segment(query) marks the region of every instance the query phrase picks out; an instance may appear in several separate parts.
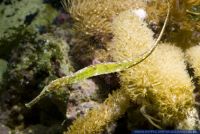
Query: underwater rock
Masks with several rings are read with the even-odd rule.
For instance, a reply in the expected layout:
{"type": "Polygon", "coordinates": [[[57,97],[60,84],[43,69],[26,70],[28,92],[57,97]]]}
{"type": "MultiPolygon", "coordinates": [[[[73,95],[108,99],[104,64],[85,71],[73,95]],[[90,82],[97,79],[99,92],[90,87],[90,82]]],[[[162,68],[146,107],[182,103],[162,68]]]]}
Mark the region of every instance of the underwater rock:
{"type": "Polygon", "coordinates": [[[11,129],[8,127],[0,123],[0,130],[1,134],[10,134],[11,133],[11,129]]]}
{"type": "MultiPolygon", "coordinates": [[[[41,125],[37,124],[39,125],[32,125],[27,128],[26,129],[22,131],[18,131],[19,134],[23,133],[24,134],[60,134],[62,133],[62,129],[60,125],[60,124],[53,125],[49,127],[43,126],[45,125],[41,125]]],[[[16,132],[15,132],[16,134],[18,133],[16,132]]]]}
{"type": "Polygon", "coordinates": [[[66,114],[67,120],[72,122],[73,120],[77,118],[77,116],[83,116],[85,112],[87,112],[89,109],[97,107],[99,104],[100,103],[96,102],[98,99],[98,93],[99,87],[93,82],[95,81],[90,80],[86,80],[79,83],[73,85],[72,87],[73,91],[70,92],[70,95],[68,101],[67,108],[67,112],[66,114]]]}
{"type": "Polygon", "coordinates": [[[25,40],[19,43],[16,48],[12,50],[10,58],[8,62],[8,67],[3,83],[3,92],[1,95],[2,103],[8,110],[11,109],[10,115],[9,125],[14,127],[24,123],[31,124],[31,118],[34,118],[34,121],[43,124],[43,123],[51,125],[60,120],[60,123],[64,119],[67,96],[68,96],[68,91],[66,87],[61,88],[59,91],[48,96],[42,103],[31,110],[27,110],[24,106],[24,104],[34,97],[41,89],[51,81],[55,79],[69,74],[73,69],[70,61],[68,56],[69,48],[68,44],[64,41],[62,39],[56,38],[52,35],[44,35],[40,36],[36,35],[34,39],[29,40],[25,40]],[[53,108],[55,109],[50,112],[45,110],[53,108]],[[55,116],[51,116],[52,112],[55,113],[59,113],[55,116]],[[53,100],[49,102],[48,98],[52,98],[53,100]],[[22,110],[15,110],[20,109],[22,110]]]}
{"type": "Polygon", "coordinates": [[[10,32],[9,29],[14,28],[16,28],[22,25],[27,25],[37,31],[39,31],[39,28],[42,26],[46,26],[52,23],[53,20],[56,16],[58,14],[56,10],[48,4],[43,3],[43,1],[41,0],[17,0],[13,0],[8,4],[7,5],[6,0],[4,0],[0,5],[0,19],[1,17],[0,26],[0,38],[7,36],[4,34],[8,34],[8,35],[14,31],[11,30],[10,32]]]}
{"type": "MultiPolygon", "coordinates": [[[[81,82],[72,85],[72,90],[70,93],[67,105],[66,122],[68,127],[71,123],[75,120],[80,117],[83,117],[89,110],[97,108],[100,106],[100,101],[101,103],[104,95],[104,94],[101,93],[101,87],[99,87],[92,79],[88,79],[81,82]]],[[[106,128],[104,132],[104,134],[109,134],[114,131],[116,127],[116,123],[114,122],[106,126],[106,128]]]]}
{"type": "Polygon", "coordinates": [[[0,38],[0,58],[4,59],[9,60],[11,55],[11,51],[19,46],[19,44],[23,44],[27,42],[33,41],[36,37],[37,36],[36,32],[31,30],[32,29],[26,29],[28,28],[24,26],[20,26],[16,28],[11,28],[9,31],[12,33],[7,34],[2,38],[0,38]]]}
{"type": "Polygon", "coordinates": [[[111,124],[116,121],[119,117],[123,115],[129,106],[129,98],[124,92],[124,90],[115,90],[117,91],[113,91],[112,95],[109,95],[107,99],[101,104],[98,107],[88,111],[84,116],[77,118],[64,134],[75,134],[79,133],[82,134],[86,133],[91,134],[96,134],[103,133],[106,127],[108,126],[112,127],[112,125],[111,124]]]}
{"type": "Polygon", "coordinates": [[[48,4],[44,4],[42,0],[33,0],[29,1],[25,0],[13,0],[9,2],[5,1],[7,0],[2,0],[4,1],[0,4],[0,19],[1,17],[0,26],[0,57],[6,59],[4,58],[9,59],[9,54],[12,49],[18,47],[16,46],[22,42],[33,39],[35,39],[31,37],[36,33],[40,32],[44,32],[43,30],[51,24],[53,23],[53,21],[58,14],[58,11],[52,7],[48,4]]]}

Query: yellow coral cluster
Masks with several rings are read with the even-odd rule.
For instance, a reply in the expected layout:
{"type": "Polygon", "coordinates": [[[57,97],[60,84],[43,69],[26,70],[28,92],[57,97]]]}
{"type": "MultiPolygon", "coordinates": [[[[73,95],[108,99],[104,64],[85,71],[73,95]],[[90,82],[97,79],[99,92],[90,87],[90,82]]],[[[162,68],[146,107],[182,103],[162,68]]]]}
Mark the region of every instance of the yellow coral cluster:
{"type": "Polygon", "coordinates": [[[69,3],[70,7],[65,6],[65,9],[69,11],[72,17],[75,21],[75,29],[80,32],[82,32],[87,35],[94,36],[105,36],[111,34],[111,22],[114,16],[127,9],[136,7],[141,6],[143,6],[142,0],[94,0],[69,0],[69,3]]]}
{"type": "MultiPolygon", "coordinates": [[[[170,125],[174,125],[184,119],[187,115],[188,110],[193,106],[193,100],[192,96],[193,88],[190,77],[186,71],[186,66],[184,63],[184,56],[182,50],[172,45],[164,43],[166,44],[160,44],[151,56],[140,64],[120,73],[121,87],[122,90],[126,90],[132,101],[136,101],[140,104],[146,107],[146,111],[155,118],[160,119],[161,121],[160,125],[165,126],[170,125]]],[[[151,47],[154,42],[152,36],[153,34],[150,29],[147,28],[145,23],[133,14],[133,10],[129,10],[122,13],[117,17],[113,23],[113,27],[114,35],[113,41],[109,44],[110,52],[113,57],[115,61],[122,61],[128,59],[132,59],[146,50],[151,47]]]]}

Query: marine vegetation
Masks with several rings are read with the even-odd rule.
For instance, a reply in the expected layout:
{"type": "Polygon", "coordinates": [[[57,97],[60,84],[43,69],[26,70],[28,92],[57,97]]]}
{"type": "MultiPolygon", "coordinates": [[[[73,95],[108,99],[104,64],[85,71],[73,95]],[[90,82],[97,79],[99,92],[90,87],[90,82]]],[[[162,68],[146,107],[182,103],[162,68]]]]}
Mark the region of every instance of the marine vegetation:
{"type": "MultiPolygon", "coordinates": [[[[200,30],[199,14],[200,9],[199,4],[200,6],[200,1],[196,0],[169,0],[171,4],[171,13],[168,25],[169,29],[167,27],[165,40],[168,41],[175,43],[178,46],[184,48],[182,49],[186,49],[199,43],[199,39],[198,34],[200,30]]],[[[159,25],[163,23],[165,15],[165,10],[166,12],[167,7],[163,0],[158,1],[158,0],[152,2],[148,2],[147,9],[146,7],[149,17],[148,15],[148,20],[155,29],[153,30],[159,29],[159,25]]]]}
{"type": "MultiPolygon", "coordinates": [[[[95,0],[91,2],[85,0],[81,1],[68,1],[68,3],[64,2],[64,4],[75,20],[75,31],[82,32],[87,36],[93,37],[111,34],[112,38],[109,40],[103,40],[108,53],[112,56],[114,62],[102,63],[89,66],[78,71],[71,75],[54,80],[47,86],[43,90],[36,98],[25,106],[30,107],[47,94],[65,85],[69,85],[90,77],[110,73],[119,72],[118,76],[120,80],[120,88],[112,93],[99,107],[91,110],[84,116],[75,120],[66,133],[66,134],[77,133],[101,133],[107,125],[121,117],[132,104],[136,104],[138,106],[136,110],[139,110],[146,119],[155,127],[161,129],[174,126],[174,127],[184,129],[189,129],[187,124],[185,122],[191,113],[196,114],[194,106],[195,102],[193,95],[194,86],[189,75],[186,70],[185,58],[182,50],[171,43],[157,43],[159,42],[167,23],[168,18],[172,21],[169,17],[169,12],[166,16],[163,27],[157,40],[153,39],[154,34],[147,26],[143,19],[138,17],[136,5],[124,8],[120,6],[116,8],[116,11],[111,9],[112,6],[121,2],[121,1],[110,2],[103,0],[100,2],[95,0]],[[101,6],[108,2],[107,7],[101,6]],[[98,6],[90,6],[91,3],[98,6]],[[113,11],[115,13],[109,13],[113,11]]],[[[191,123],[189,126],[194,129],[197,125],[191,123]]],[[[172,6],[174,1],[170,1],[168,5],[172,6]]],[[[168,10],[172,10],[174,13],[173,9],[168,6],[168,10]]],[[[173,12],[170,17],[174,16],[173,12]]],[[[144,5],[144,1],[140,1],[144,5]]]]}
{"type": "Polygon", "coordinates": [[[0,2],[0,16],[2,16],[0,35],[0,82],[1,96],[4,96],[0,100],[0,113],[8,113],[5,125],[12,129],[13,134],[18,131],[26,134],[26,127],[28,132],[35,133],[39,130],[35,123],[51,129],[40,133],[88,134],[109,133],[120,133],[120,129],[128,131],[136,129],[174,129],[199,130],[200,123],[199,119],[200,93],[200,62],[199,58],[200,44],[200,4],[199,0],[98,0],[62,0],[58,2],[51,0],[42,1],[38,0],[24,1],[26,0],[8,1],[0,2]],[[63,6],[56,7],[59,2],[63,6]],[[31,128],[32,124],[37,130],[31,128]],[[4,107],[6,112],[2,112],[4,107]]]}

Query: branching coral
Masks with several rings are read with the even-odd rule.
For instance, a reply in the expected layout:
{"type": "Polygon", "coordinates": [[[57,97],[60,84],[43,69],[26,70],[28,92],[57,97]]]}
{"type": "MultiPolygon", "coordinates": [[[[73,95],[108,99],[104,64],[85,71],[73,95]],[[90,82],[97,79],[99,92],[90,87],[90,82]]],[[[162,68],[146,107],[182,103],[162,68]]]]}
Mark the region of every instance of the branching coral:
{"type": "Polygon", "coordinates": [[[66,1],[66,0],[64,2],[65,7],[70,13],[72,17],[75,21],[75,29],[78,31],[82,32],[87,35],[94,36],[107,36],[112,33],[111,30],[111,22],[114,16],[127,9],[137,7],[143,5],[141,0],[139,2],[135,0],[87,0],[70,0],[66,1]],[[69,10],[68,7],[68,3],[69,5],[69,10]]]}

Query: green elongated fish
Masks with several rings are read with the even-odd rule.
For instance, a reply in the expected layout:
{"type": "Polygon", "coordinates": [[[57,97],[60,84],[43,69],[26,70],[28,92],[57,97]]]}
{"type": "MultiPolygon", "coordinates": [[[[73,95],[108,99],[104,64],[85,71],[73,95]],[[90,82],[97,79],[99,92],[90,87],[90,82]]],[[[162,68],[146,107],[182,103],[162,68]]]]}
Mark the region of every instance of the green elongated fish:
{"type": "MultiPolygon", "coordinates": [[[[86,79],[91,77],[100,75],[105,74],[113,73],[115,72],[119,72],[123,70],[127,69],[136,65],[140,63],[150,56],[158,45],[158,43],[160,40],[163,34],[166,27],[169,16],[170,8],[168,8],[168,10],[166,18],[163,26],[158,38],[151,48],[142,54],[131,60],[124,61],[120,62],[110,62],[91,65],[80,70],[70,75],[60,78],[57,79],[51,82],[49,85],[45,86],[41,93],[29,103],[25,104],[26,107],[30,108],[41,99],[48,94],[57,89],[65,85],[69,85],[86,79]]],[[[168,4],[169,6],[169,3],[168,4]]]]}

